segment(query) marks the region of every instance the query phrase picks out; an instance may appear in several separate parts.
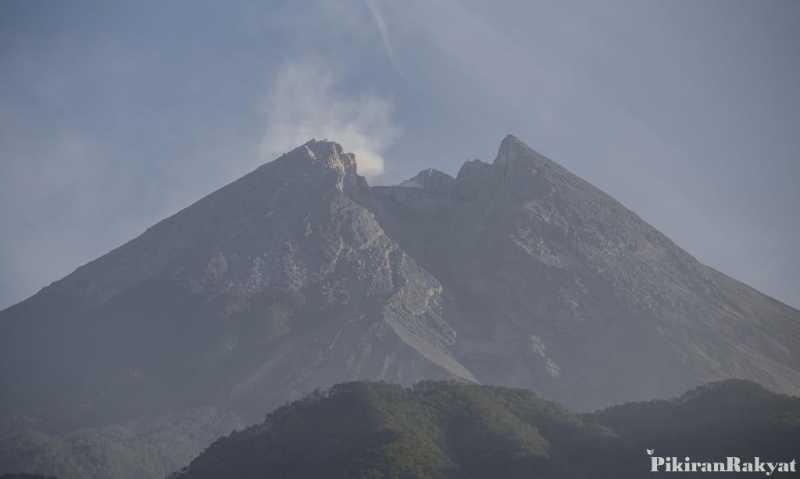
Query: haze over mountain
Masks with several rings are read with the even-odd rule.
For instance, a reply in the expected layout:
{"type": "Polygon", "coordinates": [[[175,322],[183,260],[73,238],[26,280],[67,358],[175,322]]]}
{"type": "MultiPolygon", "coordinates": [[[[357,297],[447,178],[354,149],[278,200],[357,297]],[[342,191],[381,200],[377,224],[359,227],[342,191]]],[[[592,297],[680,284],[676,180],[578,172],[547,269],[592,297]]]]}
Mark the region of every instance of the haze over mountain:
{"type": "Polygon", "coordinates": [[[409,384],[427,378],[529,388],[550,399],[584,410],[627,401],[672,396],[705,382],[733,377],[749,379],[781,392],[800,393],[800,313],[700,263],[621,204],[509,135],[492,163],[467,161],[455,178],[430,169],[397,186],[371,188],[357,172],[356,158],[334,142],[311,140],[148,229],[144,234],[0,313],[0,405],[5,414],[0,472],[27,470],[70,477],[104,477],[113,468],[116,477],[156,477],[197,452],[221,432],[261,419],[267,411],[309,392],[344,381],[367,379],[409,384]],[[106,451],[77,458],[63,450],[106,451]],[[180,448],[153,438],[179,436],[180,448]],[[156,453],[143,445],[159,444],[156,453]]]}

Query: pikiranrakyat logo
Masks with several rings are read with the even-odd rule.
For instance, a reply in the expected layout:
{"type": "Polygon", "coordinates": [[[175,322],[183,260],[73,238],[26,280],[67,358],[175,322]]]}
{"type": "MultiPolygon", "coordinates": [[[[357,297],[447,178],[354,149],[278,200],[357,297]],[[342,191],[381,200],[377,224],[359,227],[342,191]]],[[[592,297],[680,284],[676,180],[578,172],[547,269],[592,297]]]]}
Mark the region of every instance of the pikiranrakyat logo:
{"type": "Polygon", "coordinates": [[[674,456],[668,457],[656,455],[654,449],[646,449],[646,453],[650,458],[650,472],[673,472],[677,473],[688,472],[725,472],[762,473],[768,477],[776,473],[789,472],[793,473],[797,471],[797,459],[781,462],[762,461],[760,457],[756,456],[752,460],[734,456],[730,456],[718,461],[697,461],[688,456],[681,458],[674,456]]]}

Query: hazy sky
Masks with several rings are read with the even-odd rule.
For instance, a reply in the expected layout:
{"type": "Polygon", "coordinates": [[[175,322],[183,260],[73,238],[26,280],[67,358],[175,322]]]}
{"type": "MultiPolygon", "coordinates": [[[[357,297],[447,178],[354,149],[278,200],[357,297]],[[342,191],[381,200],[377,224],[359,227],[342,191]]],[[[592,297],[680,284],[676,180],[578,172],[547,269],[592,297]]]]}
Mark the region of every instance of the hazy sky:
{"type": "Polygon", "coordinates": [[[373,184],[396,182],[429,165],[454,174],[466,159],[492,160],[500,139],[508,132],[613,195],[702,261],[796,307],[800,305],[800,186],[800,2],[769,0],[582,2],[397,1],[163,2],[52,2],[0,1],[0,307],[10,305],[143,231],[146,227],[311,136],[332,138],[358,154],[360,167],[373,184]]]}

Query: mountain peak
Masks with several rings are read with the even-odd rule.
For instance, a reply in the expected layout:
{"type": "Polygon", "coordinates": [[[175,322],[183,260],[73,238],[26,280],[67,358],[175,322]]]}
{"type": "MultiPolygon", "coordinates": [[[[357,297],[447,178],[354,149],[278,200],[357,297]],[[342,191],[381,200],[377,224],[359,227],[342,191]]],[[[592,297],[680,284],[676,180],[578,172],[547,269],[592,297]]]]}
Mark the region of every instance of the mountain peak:
{"type": "Polygon", "coordinates": [[[417,188],[435,192],[446,193],[450,191],[454,185],[456,180],[451,176],[441,171],[432,168],[428,168],[419,172],[416,176],[402,182],[399,186],[410,188],[417,188]]]}
{"type": "Polygon", "coordinates": [[[343,158],[355,163],[354,156],[352,153],[345,153],[343,147],[339,143],[325,139],[319,140],[311,137],[308,141],[284,154],[278,159],[287,158],[294,159],[317,160],[325,162],[326,160],[343,158]]]}
{"type": "MultiPolygon", "coordinates": [[[[200,449],[174,448],[163,437],[197,437],[218,429],[216,415],[204,416],[187,429],[170,418],[168,426],[152,428],[156,449],[118,451],[105,426],[155,418],[203,405],[231,412],[246,421],[263,416],[265,409],[344,380],[367,379],[409,384],[428,378],[529,387],[542,396],[584,409],[675,394],[707,381],[741,376],[785,393],[800,394],[800,317],[797,312],[705,266],[614,199],[510,135],[502,140],[495,162],[466,161],[448,194],[435,189],[454,181],[443,173],[428,169],[415,176],[418,187],[370,187],[356,171],[356,159],[336,142],[311,140],[212,193],[23,302],[0,313],[0,412],[0,424],[21,416],[58,433],[58,440],[17,443],[13,434],[0,435],[0,474],[10,469],[8,459],[25,458],[26,464],[61,463],[61,451],[73,449],[75,429],[101,431],[101,440],[89,446],[86,479],[112,477],[93,468],[99,453],[114,465],[136,456],[150,462],[154,451],[171,465],[200,449]]],[[[725,383],[713,394],[675,404],[687,411],[746,410],[766,395],[744,383],[725,383]],[[746,399],[727,402],[717,398],[740,395],[746,399]]],[[[155,478],[130,468],[129,477],[155,478]]],[[[497,430],[503,438],[519,430],[497,430]]],[[[225,473],[199,477],[241,477],[225,473]]]]}
{"type": "Polygon", "coordinates": [[[512,134],[507,134],[501,142],[496,158],[493,165],[506,167],[514,165],[523,165],[532,166],[537,168],[553,162],[531,148],[525,143],[512,134]]]}
{"type": "Polygon", "coordinates": [[[505,136],[501,142],[501,147],[504,145],[508,145],[508,146],[516,144],[520,144],[525,145],[525,143],[513,134],[510,133],[506,135],[505,136]]]}
{"type": "MultiPolygon", "coordinates": [[[[337,187],[340,191],[351,190],[356,187],[366,186],[365,180],[357,174],[357,160],[353,153],[345,152],[343,147],[339,143],[325,139],[317,140],[313,138],[281,156],[275,162],[294,171],[301,171],[305,168],[311,167],[319,173],[327,171],[335,173],[337,187]]],[[[318,176],[315,172],[314,176],[318,176]]]]}

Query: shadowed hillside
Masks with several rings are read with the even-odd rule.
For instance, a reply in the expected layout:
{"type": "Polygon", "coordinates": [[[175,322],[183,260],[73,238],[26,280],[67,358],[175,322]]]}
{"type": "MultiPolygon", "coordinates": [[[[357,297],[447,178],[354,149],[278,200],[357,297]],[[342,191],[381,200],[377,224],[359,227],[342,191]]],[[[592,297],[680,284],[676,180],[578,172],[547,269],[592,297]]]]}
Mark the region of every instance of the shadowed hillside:
{"type": "Polygon", "coordinates": [[[773,461],[796,459],[800,437],[800,399],[774,394],[750,382],[733,380],[704,386],[673,400],[632,403],[590,414],[574,414],[525,390],[427,381],[411,388],[381,383],[347,383],[307,397],[270,414],[264,422],[218,440],[173,479],[261,478],[265,477],[298,478],[542,478],[632,478],[649,477],[650,458],[645,451],[651,449],[664,456],[691,456],[694,460],[710,461],[728,456],[740,456],[745,460],[754,456],[773,461]]]}

